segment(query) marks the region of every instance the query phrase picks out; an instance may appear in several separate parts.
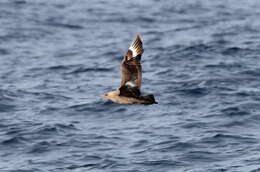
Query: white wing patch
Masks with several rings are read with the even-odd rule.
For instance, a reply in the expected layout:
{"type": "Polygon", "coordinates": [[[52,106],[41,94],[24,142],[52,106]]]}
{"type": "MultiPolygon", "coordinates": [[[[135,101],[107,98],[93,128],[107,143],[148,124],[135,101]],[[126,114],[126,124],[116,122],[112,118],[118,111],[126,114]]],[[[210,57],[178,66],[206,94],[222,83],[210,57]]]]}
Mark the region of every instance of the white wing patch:
{"type": "Polygon", "coordinates": [[[132,81],[128,81],[128,83],[127,81],[125,85],[132,87],[135,87],[136,86],[134,82],[132,81]]]}
{"type": "Polygon", "coordinates": [[[142,42],[140,36],[141,35],[137,35],[137,37],[133,41],[130,46],[129,49],[130,50],[132,51],[132,56],[135,57],[138,55],[143,53],[144,51],[142,44],[142,42]]]}

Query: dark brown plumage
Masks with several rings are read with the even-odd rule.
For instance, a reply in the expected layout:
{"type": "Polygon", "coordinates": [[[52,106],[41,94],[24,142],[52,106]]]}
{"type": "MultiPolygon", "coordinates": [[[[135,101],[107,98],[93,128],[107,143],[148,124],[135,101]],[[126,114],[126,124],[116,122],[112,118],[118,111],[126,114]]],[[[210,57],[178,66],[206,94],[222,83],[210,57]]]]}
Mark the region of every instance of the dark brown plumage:
{"type": "Polygon", "coordinates": [[[120,87],[121,87],[127,84],[127,82],[132,83],[132,85],[133,85],[139,89],[141,88],[142,74],[142,67],[140,62],[141,60],[141,56],[144,51],[142,44],[142,42],[140,36],[138,35],[132,43],[129,48],[126,54],[123,59],[121,66],[121,83],[120,87]]]}
{"type": "Polygon", "coordinates": [[[153,95],[151,95],[141,96],[141,90],[140,92],[141,87],[142,75],[141,56],[144,51],[141,39],[139,35],[137,35],[137,36],[131,44],[128,50],[124,56],[123,60],[121,64],[121,82],[119,90],[117,91],[107,92],[109,93],[105,94],[105,98],[111,99],[113,101],[118,103],[131,104],[151,104],[156,103],[156,102],[153,95]]]}

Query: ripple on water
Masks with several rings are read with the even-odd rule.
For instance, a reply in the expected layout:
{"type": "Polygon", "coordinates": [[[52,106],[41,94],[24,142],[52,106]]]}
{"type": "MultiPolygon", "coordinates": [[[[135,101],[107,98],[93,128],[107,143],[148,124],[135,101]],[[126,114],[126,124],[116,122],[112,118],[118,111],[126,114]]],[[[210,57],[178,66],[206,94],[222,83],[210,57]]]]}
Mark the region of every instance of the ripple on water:
{"type": "Polygon", "coordinates": [[[258,0],[245,1],[239,0],[200,1],[180,0],[167,0],[161,1],[141,0],[123,1],[119,3],[115,1],[57,1],[1,0],[0,5],[0,129],[0,171],[22,171],[43,172],[70,171],[74,172],[95,171],[145,172],[184,171],[194,172],[199,171],[258,171],[260,146],[259,141],[260,102],[259,57],[260,40],[258,34],[260,17],[258,0]],[[154,93],[159,104],[150,106],[120,105],[100,98],[103,93],[117,87],[120,82],[120,65],[122,58],[132,39],[138,32],[142,35],[145,51],[142,57],[143,77],[142,92],[154,93]]]}
{"type": "Polygon", "coordinates": [[[6,139],[1,142],[3,146],[4,145],[9,146],[22,145],[26,139],[24,137],[20,136],[13,136],[13,137],[6,139]]]}
{"type": "Polygon", "coordinates": [[[223,115],[232,117],[237,116],[241,116],[248,115],[251,113],[247,110],[243,110],[241,107],[237,106],[232,106],[234,107],[228,107],[221,110],[221,111],[223,114],[223,115]]]}

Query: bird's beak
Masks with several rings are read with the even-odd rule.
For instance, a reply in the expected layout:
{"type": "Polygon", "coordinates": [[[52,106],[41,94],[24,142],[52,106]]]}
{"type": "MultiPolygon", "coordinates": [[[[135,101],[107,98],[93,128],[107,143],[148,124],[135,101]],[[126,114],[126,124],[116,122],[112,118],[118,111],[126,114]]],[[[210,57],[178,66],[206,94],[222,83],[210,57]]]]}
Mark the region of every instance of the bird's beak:
{"type": "Polygon", "coordinates": [[[107,98],[108,94],[107,93],[103,95],[102,98],[107,98]]]}

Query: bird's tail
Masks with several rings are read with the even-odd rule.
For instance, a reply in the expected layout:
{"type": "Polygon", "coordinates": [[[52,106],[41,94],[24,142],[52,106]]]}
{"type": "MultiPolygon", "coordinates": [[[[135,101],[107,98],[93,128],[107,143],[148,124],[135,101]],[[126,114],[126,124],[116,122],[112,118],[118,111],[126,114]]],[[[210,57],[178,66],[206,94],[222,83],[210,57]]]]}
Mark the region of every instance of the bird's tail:
{"type": "Polygon", "coordinates": [[[155,100],[154,95],[150,94],[150,95],[141,96],[142,99],[149,102],[153,103],[158,104],[155,100]]]}

